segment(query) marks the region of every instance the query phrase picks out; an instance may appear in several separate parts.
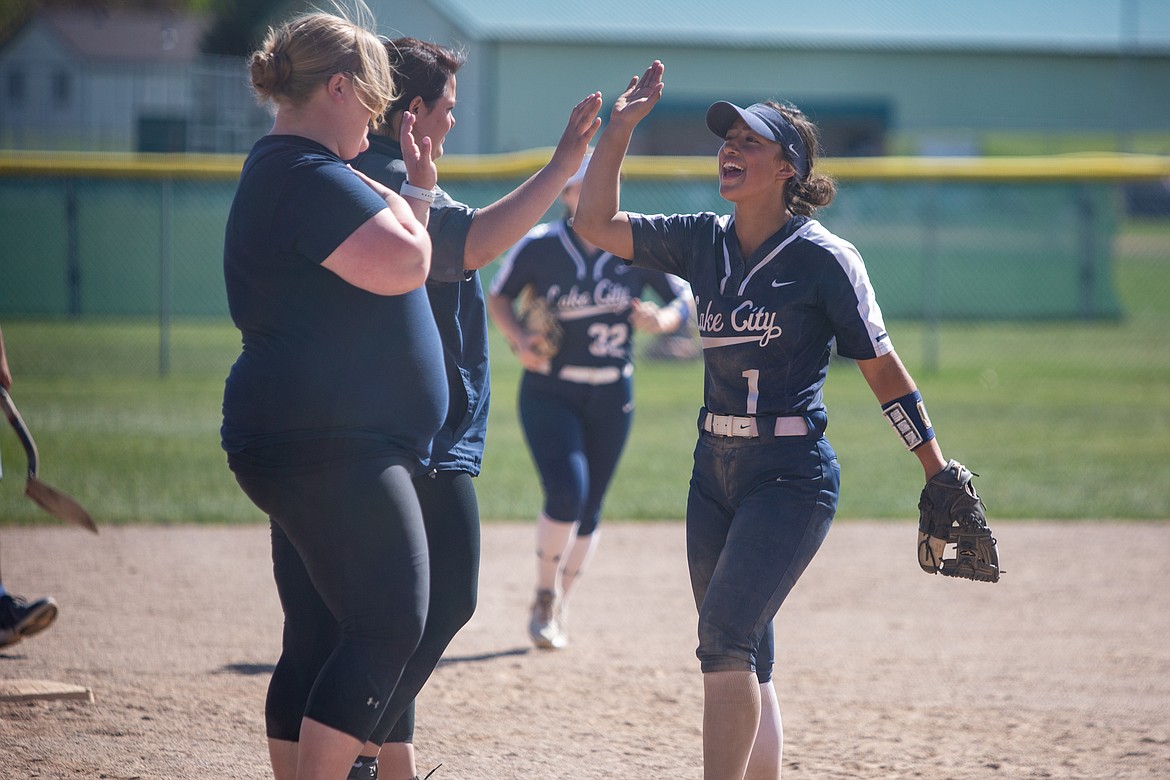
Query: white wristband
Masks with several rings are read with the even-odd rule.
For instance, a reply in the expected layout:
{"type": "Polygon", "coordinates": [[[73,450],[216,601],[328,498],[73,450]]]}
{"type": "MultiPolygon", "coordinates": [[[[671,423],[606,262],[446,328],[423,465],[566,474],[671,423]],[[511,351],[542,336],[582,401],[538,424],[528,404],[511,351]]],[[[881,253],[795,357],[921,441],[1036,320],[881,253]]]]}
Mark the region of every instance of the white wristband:
{"type": "Polygon", "coordinates": [[[401,195],[430,203],[434,203],[437,197],[437,192],[433,189],[429,190],[412,185],[408,181],[404,181],[401,186],[399,191],[401,195]]]}

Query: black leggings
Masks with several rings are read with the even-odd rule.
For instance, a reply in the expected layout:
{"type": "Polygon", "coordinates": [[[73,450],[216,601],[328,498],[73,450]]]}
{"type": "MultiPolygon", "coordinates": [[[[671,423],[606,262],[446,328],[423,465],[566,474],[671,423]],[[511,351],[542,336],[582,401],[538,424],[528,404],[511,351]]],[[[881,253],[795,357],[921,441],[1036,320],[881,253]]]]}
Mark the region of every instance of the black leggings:
{"type": "Polygon", "coordinates": [[[270,683],[266,712],[271,737],[296,740],[302,718],[309,718],[365,741],[387,708],[397,684],[422,635],[427,608],[430,573],[421,511],[411,480],[411,462],[397,455],[370,456],[308,467],[277,469],[235,467],[238,482],[255,504],[270,516],[272,523],[274,574],[285,618],[283,651],[270,683]],[[324,625],[330,634],[326,653],[318,633],[324,625]],[[304,653],[311,655],[312,664],[305,664],[304,653]]]}
{"type": "MultiPolygon", "coordinates": [[[[423,600],[430,603],[424,615],[424,629],[377,724],[363,739],[376,743],[413,741],[414,701],[456,633],[471,617],[476,606],[480,549],[480,534],[478,506],[471,476],[464,472],[441,472],[412,480],[422,510],[430,572],[423,600]]],[[[273,523],[273,565],[285,615],[283,651],[270,687],[266,709],[267,735],[275,739],[297,741],[301,714],[307,714],[319,673],[339,644],[340,627],[314,587],[302,560],[277,523],[273,523]]],[[[393,577],[386,564],[376,567],[380,576],[393,577]]]]}
{"type": "Polygon", "coordinates": [[[414,700],[430,676],[453,637],[473,616],[477,603],[480,550],[480,521],[477,498],[471,475],[461,471],[447,471],[414,478],[414,482],[423,512],[431,568],[430,605],[422,638],[404,673],[386,713],[369,740],[377,744],[388,742],[412,742],[414,727],[414,700]]]}

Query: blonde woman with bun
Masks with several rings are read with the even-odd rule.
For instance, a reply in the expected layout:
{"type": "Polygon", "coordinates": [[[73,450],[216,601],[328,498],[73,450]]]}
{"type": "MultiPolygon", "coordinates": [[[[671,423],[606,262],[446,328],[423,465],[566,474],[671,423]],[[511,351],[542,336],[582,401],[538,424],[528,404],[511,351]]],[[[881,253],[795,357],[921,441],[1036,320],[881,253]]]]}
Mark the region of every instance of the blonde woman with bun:
{"type": "MultiPolygon", "coordinates": [[[[423,519],[410,477],[430,456],[431,443],[443,420],[448,401],[439,335],[423,288],[431,261],[427,201],[401,195],[354,171],[346,163],[368,147],[367,133],[395,97],[393,76],[384,47],[367,18],[356,23],[340,12],[300,14],[270,31],[249,65],[256,96],[274,110],[273,130],[257,142],[245,161],[225,232],[224,269],[230,313],[242,336],[242,350],[225,383],[222,444],[241,489],[271,519],[273,558],[299,557],[316,593],[336,618],[339,636],[328,658],[315,668],[310,700],[296,700],[301,665],[277,662],[266,703],[270,756],[276,780],[345,779],[360,749],[379,720],[421,636],[428,607],[429,564],[423,519]],[[274,733],[272,723],[284,721],[291,706],[296,733],[274,733]]],[[[435,188],[438,178],[427,141],[415,144],[410,114],[404,116],[400,138],[411,183],[422,193],[435,188]]],[[[286,653],[302,636],[292,590],[279,567],[273,569],[286,617],[283,641],[286,653]]]]}

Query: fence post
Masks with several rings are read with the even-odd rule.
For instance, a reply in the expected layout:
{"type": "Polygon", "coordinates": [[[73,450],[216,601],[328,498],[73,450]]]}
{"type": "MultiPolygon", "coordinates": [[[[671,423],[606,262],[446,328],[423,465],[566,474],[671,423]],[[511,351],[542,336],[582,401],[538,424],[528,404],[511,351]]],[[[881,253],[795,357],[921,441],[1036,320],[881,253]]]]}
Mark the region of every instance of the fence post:
{"type": "Polygon", "coordinates": [[[1081,253],[1079,275],[1080,313],[1082,320],[1092,320],[1096,313],[1097,261],[1097,211],[1093,198],[1092,186],[1088,184],[1084,184],[1077,188],[1077,209],[1080,226],[1080,247],[1081,253]]]}
{"type": "Polygon", "coordinates": [[[925,373],[934,374],[939,371],[939,332],[941,321],[941,277],[938,244],[938,225],[939,217],[937,209],[938,183],[931,181],[925,185],[925,195],[922,213],[922,241],[923,263],[922,297],[923,361],[925,373]]]}
{"type": "Polygon", "coordinates": [[[80,247],[78,220],[78,207],[76,187],[76,179],[68,176],[65,180],[65,209],[67,242],[66,275],[68,310],[69,318],[78,319],[82,315],[80,247]]]}
{"type": "Polygon", "coordinates": [[[171,363],[170,344],[170,331],[173,302],[172,276],[173,270],[173,180],[164,177],[161,181],[160,219],[160,263],[159,286],[159,369],[160,377],[169,376],[171,363]]]}

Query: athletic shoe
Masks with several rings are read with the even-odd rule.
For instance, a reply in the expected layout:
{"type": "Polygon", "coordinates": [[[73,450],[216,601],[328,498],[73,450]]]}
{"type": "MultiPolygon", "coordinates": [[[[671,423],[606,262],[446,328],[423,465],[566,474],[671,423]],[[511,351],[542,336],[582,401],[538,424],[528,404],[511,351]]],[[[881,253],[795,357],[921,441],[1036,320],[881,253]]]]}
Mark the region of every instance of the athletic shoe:
{"type": "Polygon", "coordinates": [[[536,591],[535,599],[533,604],[528,628],[530,637],[536,647],[543,649],[556,649],[564,647],[567,642],[562,634],[556,620],[556,595],[553,590],[542,589],[536,591]]]}
{"type": "Polygon", "coordinates": [[[378,757],[372,757],[358,756],[354,762],[347,776],[346,780],[378,780],[378,757]]]}
{"type": "Polygon", "coordinates": [[[15,644],[24,638],[32,636],[46,629],[55,621],[58,611],[57,603],[50,597],[45,597],[30,603],[21,597],[6,593],[0,597],[0,648],[15,644]]]}

